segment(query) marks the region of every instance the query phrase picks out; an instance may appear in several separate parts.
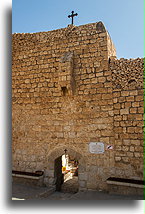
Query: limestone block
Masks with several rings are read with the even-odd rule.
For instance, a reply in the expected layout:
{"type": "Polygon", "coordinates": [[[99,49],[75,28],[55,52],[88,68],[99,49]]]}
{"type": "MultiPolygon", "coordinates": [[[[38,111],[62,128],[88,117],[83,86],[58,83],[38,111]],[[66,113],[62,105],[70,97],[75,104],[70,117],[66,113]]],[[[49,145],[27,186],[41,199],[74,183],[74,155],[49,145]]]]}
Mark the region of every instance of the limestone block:
{"type": "Polygon", "coordinates": [[[81,181],[83,180],[79,181],[79,187],[81,188],[85,188],[86,184],[86,181],[81,181]]]}
{"type": "Polygon", "coordinates": [[[86,181],[88,176],[87,177],[87,173],[79,173],[79,181],[86,181]]]}
{"type": "Polygon", "coordinates": [[[53,185],[54,183],[54,178],[50,178],[52,177],[48,178],[47,179],[47,180],[49,184],[49,185],[53,185]]]}
{"type": "Polygon", "coordinates": [[[115,157],[115,161],[117,162],[121,161],[121,157],[115,157]]]}
{"type": "Polygon", "coordinates": [[[127,108],[123,109],[121,109],[120,112],[121,115],[128,114],[129,114],[129,109],[127,108]]]}
{"type": "Polygon", "coordinates": [[[36,167],[36,162],[30,162],[29,166],[33,171],[36,167]]]}
{"type": "Polygon", "coordinates": [[[48,177],[44,177],[44,184],[47,186],[49,186],[49,181],[48,177]]]}
{"type": "Polygon", "coordinates": [[[45,170],[45,175],[49,177],[52,177],[53,179],[54,175],[54,170],[45,170]]]}

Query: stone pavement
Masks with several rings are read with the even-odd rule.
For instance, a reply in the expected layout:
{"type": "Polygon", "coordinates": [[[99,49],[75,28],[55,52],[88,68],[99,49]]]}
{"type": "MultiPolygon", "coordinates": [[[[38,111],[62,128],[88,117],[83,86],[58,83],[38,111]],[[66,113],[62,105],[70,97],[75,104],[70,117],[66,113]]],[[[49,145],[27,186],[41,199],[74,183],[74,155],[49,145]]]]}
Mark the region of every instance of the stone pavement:
{"type": "Polygon", "coordinates": [[[83,191],[73,194],[74,193],[69,193],[55,192],[50,195],[46,198],[44,199],[51,200],[143,200],[143,196],[138,196],[134,195],[126,196],[122,195],[110,194],[106,192],[94,191],[83,191]]]}
{"type": "Polygon", "coordinates": [[[67,200],[143,200],[143,196],[132,195],[128,196],[122,195],[112,194],[106,193],[108,192],[92,191],[87,191],[83,192],[79,192],[75,194],[70,198],[67,200]]]}
{"type": "Polygon", "coordinates": [[[42,197],[44,198],[48,196],[50,194],[54,192],[55,191],[51,188],[45,187],[32,186],[28,186],[23,184],[19,184],[13,183],[12,186],[12,200],[19,200],[26,199],[24,200],[31,199],[37,199],[42,197]]]}
{"type": "Polygon", "coordinates": [[[110,194],[106,192],[100,191],[87,191],[74,193],[70,192],[71,193],[65,192],[53,192],[53,189],[49,189],[48,187],[32,187],[19,184],[13,184],[12,193],[12,200],[28,200],[32,199],[47,200],[142,200],[144,199],[143,196],[131,195],[130,196],[120,195],[110,194]]]}

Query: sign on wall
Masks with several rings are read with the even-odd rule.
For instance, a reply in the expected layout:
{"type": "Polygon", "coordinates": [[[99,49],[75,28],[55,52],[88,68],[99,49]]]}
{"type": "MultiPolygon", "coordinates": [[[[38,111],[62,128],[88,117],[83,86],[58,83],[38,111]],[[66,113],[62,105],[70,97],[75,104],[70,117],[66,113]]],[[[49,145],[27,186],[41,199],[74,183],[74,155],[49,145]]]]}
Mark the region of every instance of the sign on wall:
{"type": "Polygon", "coordinates": [[[106,148],[106,150],[113,150],[113,146],[111,145],[107,145],[106,148]]]}
{"type": "Polygon", "coordinates": [[[89,145],[89,149],[90,153],[99,154],[104,153],[104,143],[100,142],[90,142],[89,145]]]}

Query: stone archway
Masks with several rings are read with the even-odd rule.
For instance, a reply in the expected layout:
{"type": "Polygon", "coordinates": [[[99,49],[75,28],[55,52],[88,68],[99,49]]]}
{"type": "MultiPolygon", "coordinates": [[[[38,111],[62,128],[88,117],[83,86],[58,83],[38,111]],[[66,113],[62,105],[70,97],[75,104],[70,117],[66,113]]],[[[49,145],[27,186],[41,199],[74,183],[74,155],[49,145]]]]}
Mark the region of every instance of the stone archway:
{"type": "Polygon", "coordinates": [[[45,176],[44,181],[45,185],[51,187],[55,188],[54,165],[54,163],[56,159],[64,154],[65,149],[67,149],[67,154],[73,157],[79,161],[78,180],[79,187],[79,191],[88,189],[87,188],[87,180],[86,163],[85,159],[82,155],[82,154],[77,151],[73,148],[72,148],[65,146],[60,146],[62,147],[57,147],[57,148],[52,150],[48,155],[47,160],[48,160],[47,165],[47,167],[45,171],[45,176]]]}

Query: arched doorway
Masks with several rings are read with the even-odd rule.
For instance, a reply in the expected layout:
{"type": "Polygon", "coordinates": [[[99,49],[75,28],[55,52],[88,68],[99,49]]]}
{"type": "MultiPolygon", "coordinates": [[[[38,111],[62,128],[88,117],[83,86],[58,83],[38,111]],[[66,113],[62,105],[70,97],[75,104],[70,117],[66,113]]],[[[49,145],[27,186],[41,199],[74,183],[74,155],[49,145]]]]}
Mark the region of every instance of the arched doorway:
{"type": "Polygon", "coordinates": [[[78,186],[79,188],[78,179],[78,168],[79,164],[78,160],[77,160],[69,155],[65,153],[65,154],[55,159],[54,164],[54,176],[56,191],[60,191],[64,193],[74,193],[78,192],[78,186]]]}
{"type": "Polygon", "coordinates": [[[48,161],[47,170],[46,168],[47,173],[45,173],[45,184],[50,187],[54,187],[56,191],[57,190],[60,190],[64,180],[64,178],[62,174],[62,159],[61,161],[62,155],[66,154],[78,161],[78,190],[86,190],[87,184],[87,179],[86,164],[85,159],[80,152],[76,151],[75,150],[74,148],[70,148],[66,146],[61,146],[51,151],[48,155],[48,161]]]}

